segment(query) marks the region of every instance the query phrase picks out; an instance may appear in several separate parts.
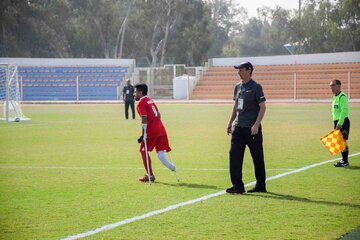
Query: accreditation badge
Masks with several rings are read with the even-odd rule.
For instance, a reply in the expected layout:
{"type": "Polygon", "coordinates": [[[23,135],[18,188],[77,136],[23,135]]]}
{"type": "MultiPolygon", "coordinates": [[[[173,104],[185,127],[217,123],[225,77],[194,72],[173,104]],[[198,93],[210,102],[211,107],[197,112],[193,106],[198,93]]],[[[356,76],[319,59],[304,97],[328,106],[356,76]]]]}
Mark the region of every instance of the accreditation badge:
{"type": "Polygon", "coordinates": [[[130,95],[130,90],[128,88],[126,91],[127,96],[129,93],[130,95]]]}
{"type": "Polygon", "coordinates": [[[239,97],[238,102],[237,110],[243,110],[244,99],[240,98],[239,97]]]}

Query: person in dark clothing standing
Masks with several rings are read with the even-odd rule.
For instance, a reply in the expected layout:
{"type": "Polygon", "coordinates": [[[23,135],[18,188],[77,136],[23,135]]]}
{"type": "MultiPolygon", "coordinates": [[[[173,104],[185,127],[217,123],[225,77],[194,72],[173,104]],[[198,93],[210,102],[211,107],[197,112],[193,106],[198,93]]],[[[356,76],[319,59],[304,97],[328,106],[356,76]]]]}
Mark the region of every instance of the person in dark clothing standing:
{"type": "Polygon", "coordinates": [[[266,192],[266,179],[264,158],[263,149],[263,140],[261,122],[264,116],[266,108],[265,102],[266,100],[261,85],[257,83],[252,79],[253,65],[249,62],[244,62],[233,68],[238,69],[238,73],[242,81],[235,86],[234,95],[235,104],[227,127],[227,134],[231,134],[231,143],[229,155],[230,161],[230,175],[233,186],[227,189],[226,192],[232,194],[243,194],[245,191],[244,184],[242,180],[242,168],[245,149],[248,145],[253,160],[255,171],[255,175],[257,180],[254,188],[248,190],[249,193],[256,192],[266,192]],[[235,120],[234,126],[232,125],[235,120]]]}
{"type": "Polygon", "coordinates": [[[123,91],[123,100],[125,104],[125,118],[128,119],[129,117],[129,106],[131,107],[132,115],[132,119],[135,119],[135,115],[134,98],[134,88],[131,84],[131,80],[127,78],[126,82],[126,86],[124,86],[123,91]]]}
{"type": "Polygon", "coordinates": [[[342,156],[342,160],[333,165],[336,167],[348,167],[349,165],[348,159],[349,149],[347,143],[350,131],[350,121],[348,117],[348,98],[345,93],[341,91],[341,80],[334,80],[330,82],[330,87],[334,95],[332,101],[332,113],[334,124],[334,129],[340,130],[346,142],[347,147],[341,152],[342,156]]]}

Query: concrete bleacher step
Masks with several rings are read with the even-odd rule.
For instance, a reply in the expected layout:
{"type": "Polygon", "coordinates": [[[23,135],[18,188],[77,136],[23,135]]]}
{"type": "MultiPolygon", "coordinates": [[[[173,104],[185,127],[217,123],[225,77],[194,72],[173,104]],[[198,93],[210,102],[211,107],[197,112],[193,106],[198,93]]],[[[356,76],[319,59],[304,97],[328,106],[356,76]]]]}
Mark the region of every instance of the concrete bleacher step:
{"type": "MultiPolygon", "coordinates": [[[[193,95],[192,94],[191,99],[218,99],[229,100],[233,100],[231,96],[222,94],[199,94],[197,95],[193,95]]],[[[269,99],[293,99],[294,95],[292,94],[283,94],[281,95],[275,95],[270,98],[268,97],[265,98],[269,99]]]]}
{"type": "MultiPolygon", "coordinates": [[[[294,98],[294,86],[296,86],[296,98],[312,98],[316,99],[331,98],[332,95],[329,86],[330,81],[334,79],[341,79],[343,83],[342,88],[346,93],[348,90],[348,79],[351,75],[350,89],[351,88],[351,97],[358,97],[360,94],[360,63],[338,63],[334,64],[311,64],[259,66],[254,66],[253,79],[262,85],[265,95],[269,99],[294,98]],[[296,76],[296,84],[294,79],[296,76]]],[[[239,81],[239,77],[236,69],[231,66],[221,66],[219,67],[210,67],[202,78],[198,83],[191,96],[191,99],[227,99],[232,98],[234,87],[239,81]]]]}

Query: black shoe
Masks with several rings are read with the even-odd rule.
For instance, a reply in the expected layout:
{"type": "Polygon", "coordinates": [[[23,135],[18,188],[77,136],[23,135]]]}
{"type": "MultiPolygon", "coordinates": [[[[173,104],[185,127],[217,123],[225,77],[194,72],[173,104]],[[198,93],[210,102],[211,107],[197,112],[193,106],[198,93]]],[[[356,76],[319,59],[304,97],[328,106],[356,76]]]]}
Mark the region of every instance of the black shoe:
{"type": "Polygon", "coordinates": [[[348,167],[349,165],[349,163],[348,162],[340,161],[335,164],[333,165],[336,167],[348,167]]]}
{"type": "Polygon", "coordinates": [[[245,193],[245,190],[243,189],[239,189],[235,188],[235,186],[232,187],[227,189],[226,188],[226,192],[232,194],[241,194],[245,193]]]}
{"type": "Polygon", "coordinates": [[[255,187],[247,191],[248,193],[261,192],[266,193],[267,192],[266,188],[262,188],[255,186],[255,187]]]}

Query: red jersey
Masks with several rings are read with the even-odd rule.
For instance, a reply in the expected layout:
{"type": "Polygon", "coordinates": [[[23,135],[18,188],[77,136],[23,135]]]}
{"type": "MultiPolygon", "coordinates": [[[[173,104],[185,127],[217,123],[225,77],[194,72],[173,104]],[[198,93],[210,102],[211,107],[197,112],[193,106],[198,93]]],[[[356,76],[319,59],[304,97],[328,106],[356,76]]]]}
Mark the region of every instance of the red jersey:
{"type": "Polygon", "coordinates": [[[160,119],[158,109],[157,107],[150,97],[146,96],[143,96],[139,101],[136,108],[138,113],[140,117],[145,116],[147,117],[147,137],[150,138],[166,135],[166,131],[164,126],[160,119]]]}

